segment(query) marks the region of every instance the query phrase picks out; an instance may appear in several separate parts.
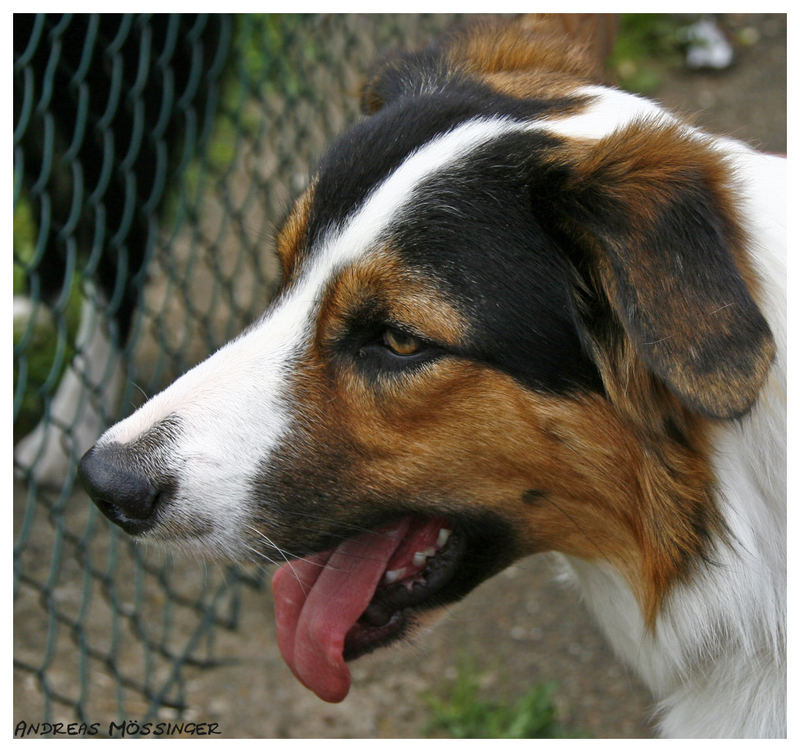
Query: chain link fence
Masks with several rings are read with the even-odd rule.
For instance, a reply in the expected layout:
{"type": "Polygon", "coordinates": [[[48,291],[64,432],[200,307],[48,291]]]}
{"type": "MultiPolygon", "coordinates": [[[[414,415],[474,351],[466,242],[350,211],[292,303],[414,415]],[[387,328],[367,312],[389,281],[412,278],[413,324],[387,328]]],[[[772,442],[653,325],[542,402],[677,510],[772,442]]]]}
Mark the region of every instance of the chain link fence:
{"type": "Polygon", "coordinates": [[[445,16],[329,16],[14,15],[14,602],[15,734],[43,733],[35,724],[78,723],[78,733],[94,733],[96,719],[180,720],[189,702],[190,677],[241,657],[217,649],[219,631],[238,629],[242,588],[263,588],[267,578],[261,569],[198,564],[134,545],[100,515],[76,484],[75,462],[104,428],[125,415],[241,329],[264,309],[277,283],[272,235],[330,138],[358,117],[358,89],[370,63],[393,48],[419,45],[453,21],[445,16]]]}

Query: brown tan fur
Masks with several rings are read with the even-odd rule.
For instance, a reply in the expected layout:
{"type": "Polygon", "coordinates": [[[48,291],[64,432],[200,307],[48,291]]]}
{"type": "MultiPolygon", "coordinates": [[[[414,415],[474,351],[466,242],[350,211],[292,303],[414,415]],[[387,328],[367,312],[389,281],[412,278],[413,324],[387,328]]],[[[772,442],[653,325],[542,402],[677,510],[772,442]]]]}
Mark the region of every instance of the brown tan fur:
{"type": "MultiPolygon", "coordinates": [[[[534,393],[491,367],[448,358],[413,372],[371,382],[350,363],[331,358],[331,345],[346,329],[347,318],[365,301],[380,301],[396,319],[443,343],[456,346],[468,333],[468,324],[431,284],[406,269],[390,249],[342,273],[331,288],[321,310],[315,347],[296,375],[294,400],[302,408],[303,450],[293,455],[293,478],[304,478],[310,489],[326,486],[329,468],[336,468],[337,495],[349,503],[326,511],[353,521],[374,514],[376,499],[404,500],[425,515],[491,510],[514,527],[518,556],[552,549],[589,560],[607,560],[629,579],[651,627],[667,593],[708,551],[709,537],[725,535],[713,498],[709,439],[712,423],[686,407],[644,361],[638,344],[626,333],[618,275],[610,263],[608,244],[599,229],[568,224],[562,229],[576,237],[594,261],[587,278],[575,280],[578,309],[582,293],[606,300],[613,325],[586,331],[607,395],[565,397],[534,393]]],[[[641,307],[656,310],[670,330],[664,342],[644,343],[662,352],[665,363],[682,363],[700,328],[708,338],[735,326],[740,313],[724,301],[692,296],[647,254],[649,225],[687,185],[698,179],[728,223],[721,229],[750,291],[758,286],[744,252],[744,234],[734,221],[735,205],[725,168],[706,144],[682,136],[678,128],[637,124],[598,143],[573,142],[553,151],[553,164],[569,165],[574,185],[565,186],[567,193],[596,185],[634,220],[630,236],[618,239],[641,307]]],[[[573,36],[578,19],[531,16],[517,22],[481,23],[450,36],[445,44],[452,65],[513,96],[556,96],[597,78],[612,38],[610,17],[592,17],[586,31],[573,36]],[[591,57],[589,42],[600,38],[600,53],[591,57]]],[[[712,401],[730,399],[732,378],[746,401],[751,399],[772,359],[775,344],[766,340],[741,371],[698,375],[677,365],[669,376],[690,392],[712,393],[712,401]]],[[[290,269],[301,245],[311,194],[303,195],[278,241],[285,269],[290,269]]],[[[367,110],[383,105],[368,96],[367,110]]]]}
{"type": "Polygon", "coordinates": [[[604,78],[606,60],[612,49],[616,31],[616,18],[612,15],[590,14],[531,14],[510,22],[500,21],[477,24],[454,36],[448,45],[448,57],[454,68],[464,70],[502,93],[522,98],[552,97],[569,93],[577,84],[598,82],[604,78]]]}
{"type": "MultiPolygon", "coordinates": [[[[590,560],[608,560],[629,579],[651,624],[670,586],[685,575],[695,557],[705,549],[706,535],[720,525],[710,498],[711,480],[703,444],[689,448],[660,431],[648,431],[599,396],[568,398],[533,393],[502,373],[472,362],[445,360],[415,372],[373,384],[352,365],[331,359],[326,345],[363,294],[384,296],[393,288],[407,315],[415,306],[426,322],[440,322],[439,333],[454,340],[461,334],[451,307],[429,286],[412,281],[410,294],[401,266],[386,259],[382,262],[390,272],[377,278],[375,262],[352,268],[330,290],[319,320],[316,346],[296,374],[293,399],[302,408],[300,450],[292,465],[293,482],[324,488],[329,470],[336,467],[336,497],[349,500],[340,508],[326,507],[326,514],[353,522],[375,513],[376,499],[403,499],[426,515],[492,511],[513,525],[518,555],[556,550],[590,560]]],[[[658,411],[670,400],[650,397],[649,406],[658,411]]],[[[279,528],[283,519],[269,522],[279,528]]]]}
{"type": "Polygon", "coordinates": [[[388,248],[353,267],[343,270],[325,299],[318,318],[319,343],[336,338],[346,331],[348,315],[357,313],[359,306],[381,304],[388,319],[400,322],[413,329],[418,336],[431,338],[445,345],[455,346],[462,342],[468,330],[467,323],[456,309],[449,304],[431,280],[403,265],[388,248]]]}
{"type": "MultiPolygon", "coordinates": [[[[766,327],[759,341],[735,356],[719,357],[714,371],[694,353],[698,342],[721,342],[720,351],[730,347],[726,338],[751,315],[758,315],[752,301],[759,298],[759,283],[746,252],[746,235],[736,220],[735,200],[726,167],[706,144],[682,134],[680,125],[634,124],[596,143],[571,142],[562,150],[553,150],[552,160],[572,166],[573,176],[563,190],[577,196],[587,192],[585,186],[595,187],[601,196],[631,220],[625,231],[595,229],[580,241],[594,258],[594,266],[599,288],[615,309],[621,322],[625,322],[624,309],[632,306],[649,316],[648,326],[657,333],[647,341],[638,343],[640,352],[646,347],[649,361],[664,364],[662,376],[683,395],[698,395],[719,414],[740,412],[755,399],[774,358],[775,344],[766,327]],[[653,252],[659,217],[684,196],[698,195],[713,205],[720,235],[746,290],[739,297],[693,278],[693,270],[683,270],[671,260],[653,252]],[[619,291],[621,273],[627,290],[636,291],[633,301],[619,291]]],[[[574,234],[575,228],[568,221],[563,230],[574,234]]],[[[602,346],[597,353],[602,361],[605,350],[602,346]]]]}
{"type": "MultiPolygon", "coordinates": [[[[612,49],[616,33],[616,16],[605,14],[531,14],[525,16],[474,22],[445,36],[442,43],[447,52],[447,60],[452,68],[480,80],[501,93],[523,98],[544,98],[561,96],[572,91],[576,85],[596,82],[604,78],[606,60],[612,49]]],[[[362,106],[365,112],[374,113],[385,104],[376,91],[375,83],[383,74],[383,69],[376,77],[367,81],[362,94],[362,106]]],[[[391,67],[395,61],[389,60],[385,65],[391,67]]]]}
{"type": "Polygon", "coordinates": [[[314,196],[315,184],[313,181],[295,202],[277,237],[277,250],[281,265],[284,283],[290,277],[297,258],[306,238],[309,214],[314,196]]]}

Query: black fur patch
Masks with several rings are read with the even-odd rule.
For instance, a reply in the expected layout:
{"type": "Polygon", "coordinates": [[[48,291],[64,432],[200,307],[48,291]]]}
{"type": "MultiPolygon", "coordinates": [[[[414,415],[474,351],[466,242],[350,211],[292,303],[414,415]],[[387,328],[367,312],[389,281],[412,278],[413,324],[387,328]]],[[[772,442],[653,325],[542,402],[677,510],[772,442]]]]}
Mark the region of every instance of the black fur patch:
{"type": "Polygon", "coordinates": [[[520,100],[498,94],[482,84],[458,77],[444,80],[438,84],[436,93],[400,97],[371,117],[357,124],[334,143],[320,164],[311,212],[311,221],[308,234],[309,247],[330,227],[340,222],[361,205],[367,195],[415,150],[439,135],[448,132],[467,120],[482,116],[489,117],[505,116],[518,120],[530,120],[547,112],[575,105],[576,99],[542,100],[520,100]]]}
{"type": "MultiPolygon", "coordinates": [[[[405,260],[438,281],[473,324],[470,340],[457,354],[496,366],[529,386],[558,392],[578,387],[601,390],[597,369],[585,354],[575,322],[568,264],[540,228],[530,197],[530,178],[536,153],[556,142],[546,135],[521,134],[502,138],[478,150],[464,163],[435,175],[416,191],[406,219],[392,229],[391,245],[399,249],[405,260]]],[[[316,178],[305,252],[329,229],[340,224],[363,204],[368,195],[418,148],[467,121],[480,117],[530,121],[550,112],[574,108],[582,99],[525,100],[503,95],[461,73],[446,70],[435,47],[394,62],[371,87],[377,87],[376,114],[355,126],[335,143],[322,162],[316,178]]]]}
{"type": "Polygon", "coordinates": [[[536,173],[535,158],[553,140],[541,134],[510,134],[477,150],[466,160],[433,176],[414,193],[413,206],[394,227],[391,243],[411,265],[422,269],[442,287],[471,323],[470,339],[458,354],[495,366],[531,387],[560,393],[580,387],[599,392],[603,388],[597,369],[583,349],[573,304],[572,273],[566,257],[543,229],[538,217],[548,211],[546,201],[537,206],[531,197],[531,174],[536,173]]]}

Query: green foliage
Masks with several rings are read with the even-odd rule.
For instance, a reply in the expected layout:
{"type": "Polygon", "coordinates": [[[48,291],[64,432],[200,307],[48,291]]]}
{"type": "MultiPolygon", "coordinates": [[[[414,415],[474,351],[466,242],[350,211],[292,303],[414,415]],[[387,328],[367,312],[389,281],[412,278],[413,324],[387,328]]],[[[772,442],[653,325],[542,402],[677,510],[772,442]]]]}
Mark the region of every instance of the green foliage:
{"type": "MultiPolygon", "coordinates": [[[[14,394],[14,437],[16,441],[33,429],[44,411],[44,395],[53,391],[53,385],[57,383],[74,354],[74,338],[79,325],[82,296],[80,290],[80,278],[77,274],[71,281],[64,308],[57,315],[41,301],[32,300],[30,316],[15,317],[13,322],[14,364],[13,372],[14,394]]],[[[37,229],[30,202],[23,195],[17,203],[13,215],[13,295],[28,296],[28,268],[35,256],[37,229]]]]}
{"type": "Polygon", "coordinates": [[[235,47],[241,51],[243,66],[239,74],[254,90],[266,86],[292,100],[310,92],[305,89],[303,79],[298,70],[298,60],[307,62],[325,64],[320,55],[303,32],[308,23],[308,19],[299,14],[267,14],[251,16],[241,19],[237,25],[235,47]],[[290,49],[292,56],[286,55],[290,49]]]}
{"type": "Polygon", "coordinates": [[[689,21],[686,16],[671,14],[621,14],[618,36],[614,51],[609,61],[610,67],[622,87],[629,90],[647,94],[655,91],[661,82],[665,69],[680,64],[683,30],[689,21]]]}
{"type": "Polygon", "coordinates": [[[26,276],[23,264],[29,263],[34,256],[36,239],[36,227],[30,202],[21,199],[13,211],[13,251],[14,255],[13,278],[13,294],[24,294],[26,290],[26,276]]]}
{"type": "Polygon", "coordinates": [[[452,684],[436,693],[425,693],[422,698],[432,711],[432,717],[423,730],[426,735],[454,738],[571,738],[578,735],[568,731],[558,722],[556,709],[553,701],[554,683],[546,683],[535,686],[513,704],[507,704],[482,698],[480,694],[480,677],[472,660],[464,659],[460,664],[457,677],[452,684]]]}
{"type": "Polygon", "coordinates": [[[240,14],[235,19],[232,46],[237,58],[236,64],[225,66],[220,91],[220,110],[215,118],[212,133],[203,153],[188,165],[182,178],[183,191],[171,191],[168,195],[165,215],[170,224],[174,224],[182,200],[195,205],[200,199],[205,186],[203,181],[209,177],[213,180],[230,169],[242,142],[258,143],[263,140],[265,130],[274,126],[264,104],[272,97],[290,101],[313,95],[313,88],[305,86],[298,62],[302,60],[324,62],[302,32],[309,19],[299,14],[240,14]]]}

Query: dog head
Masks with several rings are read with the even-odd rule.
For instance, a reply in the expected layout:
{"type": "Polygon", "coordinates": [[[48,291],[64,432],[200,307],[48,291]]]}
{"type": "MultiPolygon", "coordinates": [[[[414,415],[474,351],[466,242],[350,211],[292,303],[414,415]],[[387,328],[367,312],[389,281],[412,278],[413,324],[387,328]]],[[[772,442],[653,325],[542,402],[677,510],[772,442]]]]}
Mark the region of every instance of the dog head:
{"type": "Polygon", "coordinates": [[[264,315],[243,333],[103,436],[80,464],[85,484],[103,512],[135,536],[229,558],[296,560],[276,577],[283,651],[298,676],[328,700],[347,693],[343,661],[406,633],[419,614],[456,599],[520,556],[550,549],[612,564],[628,579],[651,621],[670,585],[688,574],[720,524],[713,500],[707,436],[710,423],[742,416],[754,402],[775,354],[771,333],[758,309],[728,168],[717,144],[643,99],[583,83],[568,71],[550,72],[534,97],[512,76],[452,62],[470,57],[456,44],[390,63],[372,80],[364,100],[372,114],[334,144],[278,235],[283,287],[264,315]]]}

